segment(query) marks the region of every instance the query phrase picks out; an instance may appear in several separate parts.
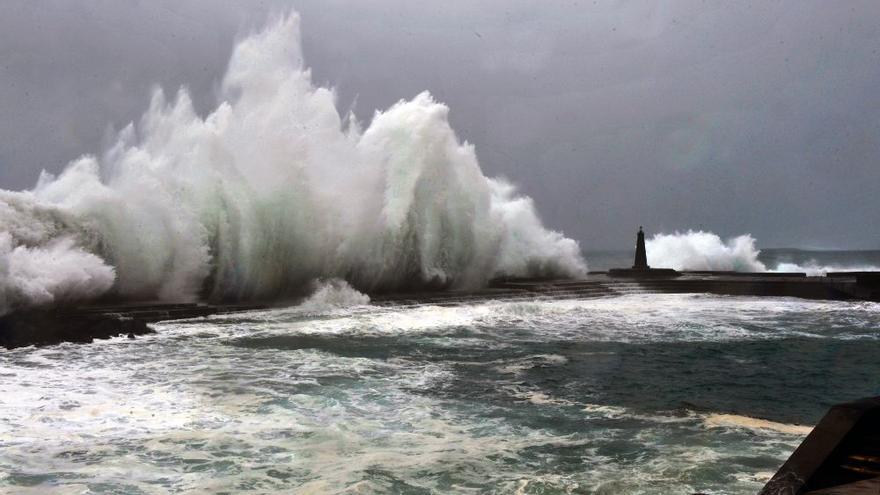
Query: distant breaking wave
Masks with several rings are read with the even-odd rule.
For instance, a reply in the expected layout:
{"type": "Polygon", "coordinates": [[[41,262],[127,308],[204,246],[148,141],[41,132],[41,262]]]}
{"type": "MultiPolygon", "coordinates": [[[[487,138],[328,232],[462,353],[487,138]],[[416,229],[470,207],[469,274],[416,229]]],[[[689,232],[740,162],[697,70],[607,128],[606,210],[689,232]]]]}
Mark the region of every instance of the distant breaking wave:
{"type": "Polygon", "coordinates": [[[799,272],[804,273],[809,276],[823,276],[830,272],[865,271],[880,271],[880,267],[872,265],[860,264],[838,264],[822,265],[814,260],[804,264],[790,263],[784,262],[777,265],[772,271],[779,272],[799,272]]]}
{"type": "Polygon", "coordinates": [[[447,120],[448,108],[426,92],[376,114],[364,130],[352,115],[340,116],[332,89],[314,86],[301,52],[298,15],[292,14],[236,44],[223,80],[220,105],[204,118],[197,115],[185,88],[170,102],[159,88],[139,124],[127,126],[100,156],[82,156],[57,177],[44,172],[33,191],[0,191],[0,314],[14,307],[93,299],[109,292],[125,298],[174,300],[271,298],[298,291],[315,278],[342,278],[361,290],[430,286],[475,287],[496,276],[580,276],[587,271],[577,243],[543,226],[530,199],[519,195],[511,184],[482,175],[473,146],[459,141],[447,120]]]}
{"type": "Polygon", "coordinates": [[[877,266],[857,262],[849,264],[822,264],[815,260],[799,263],[781,262],[769,267],[759,259],[760,251],[756,247],[756,240],[749,234],[734,237],[725,241],[715,234],[710,232],[690,230],[684,233],[658,234],[645,241],[649,264],[656,267],[671,268],[678,270],[706,270],[752,272],[800,272],[812,276],[821,276],[833,271],[875,271],[880,270],[877,266]]]}
{"type": "Polygon", "coordinates": [[[715,233],[690,230],[684,233],[657,234],[645,242],[649,265],[680,270],[717,270],[755,272],[762,272],[767,270],[766,266],[758,260],[759,251],[755,246],[756,240],[748,234],[735,237],[725,242],[715,233]]]}

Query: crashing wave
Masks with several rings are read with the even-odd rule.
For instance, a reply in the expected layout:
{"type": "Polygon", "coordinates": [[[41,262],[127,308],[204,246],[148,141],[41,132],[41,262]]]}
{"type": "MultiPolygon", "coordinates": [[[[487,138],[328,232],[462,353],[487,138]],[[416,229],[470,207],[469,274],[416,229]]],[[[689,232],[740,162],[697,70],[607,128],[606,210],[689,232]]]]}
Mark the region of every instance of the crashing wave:
{"type": "Polygon", "coordinates": [[[756,241],[751,235],[741,235],[725,241],[715,234],[710,232],[688,230],[686,233],[658,234],[646,241],[648,262],[651,266],[681,270],[705,270],[759,272],[767,271],[767,267],[758,258],[760,251],[755,247],[756,241]]]}
{"type": "Polygon", "coordinates": [[[749,234],[741,235],[724,241],[715,233],[690,230],[684,233],[658,234],[646,241],[647,256],[650,265],[660,268],[672,268],[678,270],[707,270],[751,272],[792,272],[805,273],[809,276],[825,276],[828,272],[855,271],[878,271],[879,267],[863,262],[822,264],[815,260],[811,260],[799,263],[789,262],[778,262],[768,265],[759,260],[760,251],[756,247],[756,240],[749,234]]]}
{"type": "Polygon", "coordinates": [[[580,276],[587,271],[576,242],[543,226],[530,199],[518,195],[510,184],[483,176],[473,146],[459,141],[448,120],[448,108],[426,92],[376,114],[364,130],[352,115],[339,115],[333,90],[314,85],[301,53],[298,15],[287,16],[236,44],[221,86],[221,104],[204,118],[197,114],[185,87],[170,102],[158,88],[140,122],[123,128],[115,143],[98,156],[84,156],[72,162],[57,178],[44,172],[34,190],[21,192],[0,191],[0,272],[0,313],[10,307],[95,298],[109,291],[123,297],[170,300],[270,298],[300,290],[316,278],[342,278],[363,291],[413,286],[476,287],[497,276],[580,276]]]}

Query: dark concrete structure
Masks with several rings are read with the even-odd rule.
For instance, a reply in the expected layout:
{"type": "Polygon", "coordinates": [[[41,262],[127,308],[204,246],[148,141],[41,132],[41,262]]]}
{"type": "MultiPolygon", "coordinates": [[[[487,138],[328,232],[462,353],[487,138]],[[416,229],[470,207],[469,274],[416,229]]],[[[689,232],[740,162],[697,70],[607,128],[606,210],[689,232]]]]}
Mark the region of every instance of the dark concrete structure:
{"type": "MultiPolygon", "coordinates": [[[[872,272],[829,273],[826,277],[808,277],[802,273],[748,273],[712,271],[682,272],[649,268],[645,270],[622,269],[601,273],[591,273],[587,279],[548,280],[508,279],[492,281],[487,289],[468,291],[436,291],[370,294],[372,304],[400,306],[429,304],[447,306],[478,303],[490,300],[522,300],[583,299],[632,294],[671,293],[709,293],[713,294],[779,297],[796,297],[808,299],[880,301],[880,273],[872,272]]],[[[64,342],[90,342],[94,339],[154,332],[147,324],[154,322],[194,318],[215,314],[260,309],[267,307],[257,304],[237,305],[129,303],[125,305],[81,307],[23,311],[0,317],[0,346],[10,348],[34,345],[49,345],[64,342]]]]}
{"type": "MultiPolygon", "coordinates": [[[[467,291],[420,292],[370,295],[374,305],[416,305],[425,304],[448,305],[475,303],[488,300],[582,299],[632,294],[677,293],[705,293],[725,295],[784,297],[825,300],[865,300],[880,301],[880,279],[876,283],[869,277],[859,277],[853,274],[830,274],[825,277],[808,277],[802,273],[748,273],[716,271],[712,272],[675,272],[677,276],[618,276],[615,271],[591,273],[587,279],[577,280],[535,280],[521,279],[493,281],[488,289],[467,291]]],[[[623,269],[628,273],[633,270],[623,269]]]]}
{"type": "Polygon", "coordinates": [[[120,336],[132,337],[155,332],[147,324],[161,321],[185,319],[264,308],[264,305],[214,305],[191,303],[175,304],[137,303],[106,306],[94,306],[21,311],[0,317],[0,345],[9,349],[34,345],[51,345],[63,342],[89,343],[96,339],[104,339],[120,336]]]}
{"type": "MultiPolygon", "coordinates": [[[[712,271],[682,272],[649,268],[645,270],[622,269],[601,273],[591,273],[587,279],[549,280],[509,279],[492,281],[488,288],[471,291],[440,291],[370,294],[372,304],[402,306],[427,304],[449,306],[496,300],[586,299],[631,294],[672,293],[708,293],[712,294],[803,298],[807,299],[880,301],[880,272],[854,272],[830,273],[824,277],[808,277],[802,273],[748,273],[712,271]]],[[[10,348],[34,345],[49,345],[64,342],[90,342],[96,338],[108,338],[120,335],[135,335],[154,332],[147,324],[154,322],[194,318],[217,314],[266,308],[261,304],[237,305],[131,303],[109,306],[93,306],[23,311],[0,317],[0,346],[10,348]]]]}
{"type": "Polygon", "coordinates": [[[664,268],[652,268],[648,266],[643,228],[640,226],[637,235],[634,262],[633,266],[629,269],[623,268],[615,268],[608,271],[609,275],[620,277],[655,278],[670,277],[674,277],[678,276],[678,272],[672,269],[664,268]]]}
{"type": "Polygon", "coordinates": [[[634,263],[632,267],[633,270],[647,270],[650,268],[647,261],[644,233],[641,225],[637,234],[637,239],[634,263]]]}
{"type": "Polygon", "coordinates": [[[833,406],[785,463],[764,487],[759,495],[852,495],[880,493],[880,396],[833,406]]]}
{"type": "MultiPolygon", "coordinates": [[[[399,306],[428,304],[453,305],[495,300],[579,299],[638,293],[709,293],[727,295],[773,296],[815,299],[880,301],[880,272],[852,272],[830,273],[824,277],[808,277],[803,273],[749,273],[714,271],[679,272],[672,269],[652,268],[648,265],[643,228],[639,227],[633,268],[612,269],[607,272],[591,272],[586,280],[503,279],[492,281],[487,289],[472,291],[439,291],[371,294],[373,304],[399,306]]],[[[0,317],[0,346],[11,348],[32,345],[48,345],[63,342],[90,342],[96,338],[108,338],[120,335],[131,336],[154,332],[147,324],[152,322],[193,318],[214,314],[265,308],[261,305],[161,304],[142,303],[136,304],[23,311],[0,317]]]]}

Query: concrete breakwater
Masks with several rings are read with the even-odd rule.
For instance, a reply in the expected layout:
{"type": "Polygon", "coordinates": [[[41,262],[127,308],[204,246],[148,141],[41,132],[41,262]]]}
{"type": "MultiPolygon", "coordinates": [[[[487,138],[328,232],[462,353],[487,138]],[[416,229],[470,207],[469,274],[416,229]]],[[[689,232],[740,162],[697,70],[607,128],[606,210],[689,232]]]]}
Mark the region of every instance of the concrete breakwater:
{"type": "Polygon", "coordinates": [[[880,272],[855,272],[833,273],[823,277],[808,277],[802,273],[681,272],[671,272],[673,276],[653,277],[614,276],[604,272],[592,273],[585,280],[495,280],[488,289],[477,291],[453,291],[372,295],[373,304],[388,305],[400,305],[431,304],[446,305],[463,304],[484,300],[589,298],[638,293],[706,293],[724,295],[739,295],[777,297],[795,297],[809,299],[880,301],[880,272]]]}
{"type": "Polygon", "coordinates": [[[0,317],[0,347],[13,348],[34,345],[50,345],[64,342],[89,343],[96,339],[105,339],[122,335],[132,337],[155,332],[147,325],[155,322],[203,317],[211,315],[259,309],[266,306],[255,304],[217,305],[194,303],[172,304],[150,303],[103,305],[59,308],[50,310],[33,310],[17,312],[0,317]]]}
{"type": "Polygon", "coordinates": [[[851,495],[880,493],[880,397],[873,397],[833,406],[766,485],[759,495],[851,495]]]}
{"type": "MultiPolygon", "coordinates": [[[[459,305],[491,300],[536,300],[593,298],[638,293],[699,293],[816,299],[880,301],[880,272],[857,272],[831,273],[823,277],[808,277],[801,273],[673,272],[674,276],[650,277],[616,276],[604,272],[592,273],[584,280],[496,280],[486,289],[470,291],[442,291],[370,294],[372,303],[379,306],[438,305],[459,305]]],[[[198,303],[180,304],[140,303],[133,304],[106,305],[23,311],[0,317],[0,346],[11,348],[32,345],[49,345],[64,342],[90,342],[94,339],[126,335],[131,337],[153,332],[148,323],[195,318],[218,314],[261,309],[268,307],[260,304],[215,305],[198,303]]]]}

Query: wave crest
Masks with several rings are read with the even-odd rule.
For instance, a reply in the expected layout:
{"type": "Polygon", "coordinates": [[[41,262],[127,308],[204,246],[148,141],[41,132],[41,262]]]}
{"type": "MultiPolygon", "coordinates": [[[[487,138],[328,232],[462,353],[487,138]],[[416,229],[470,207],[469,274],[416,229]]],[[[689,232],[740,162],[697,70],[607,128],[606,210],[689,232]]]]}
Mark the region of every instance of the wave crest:
{"type": "Polygon", "coordinates": [[[724,241],[715,233],[689,230],[685,233],[657,234],[645,242],[649,264],[659,268],[672,268],[678,270],[704,270],[762,272],[768,269],[758,258],[760,251],[755,247],[756,241],[751,235],[745,234],[724,241]]]}
{"type": "MultiPolygon", "coordinates": [[[[44,173],[33,191],[0,194],[0,211],[5,240],[4,268],[28,277],[23,260],[52,251],[64,282],[48,290],[89,300],[111,289],[123,297],[171,300],[268,298],[299,291],[315,278],[342,277],[361,289],[372,290],[415,286],[475,287],[495,276],[583,276],[587,269],[576,242],[543,227],[530,199],[519,196],[511,185],[483,176],[473,146],[459,141],[448,121],[448,108],[426,92],[376,114],[364,131],[352,115],[342,116],[336,109],[334,91],[314,85],[301,53],[298,15],[292,14],[236,44],[222,86],[222,102],[204,118],[198,115],[185,88],[169,101],[162,90],[155,90],[149,108],[137,125],[129,124],[100,156],[84,156],[71,163],[57,178],[44,173]],[[70,270],[65,263],[78,263],[85,272],[70,270]],[[13,207],[12,203],[26,204],[31,212],[13,207]]],[[[13,298],[19,306],[46,300],[19,290],[13,298]]]]}
{"type": "Polygon", "coordinates": [[[297,309],[309,312],[319,312],[334,309],[346,308],[354,306],[362,306],[370,303],[370,297],[351,287],[346,281],[337,279],[314,281],[314,289],[311,295],[298,306],[297,309]]]}

